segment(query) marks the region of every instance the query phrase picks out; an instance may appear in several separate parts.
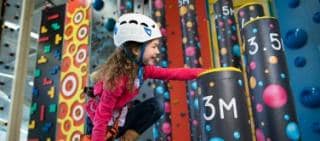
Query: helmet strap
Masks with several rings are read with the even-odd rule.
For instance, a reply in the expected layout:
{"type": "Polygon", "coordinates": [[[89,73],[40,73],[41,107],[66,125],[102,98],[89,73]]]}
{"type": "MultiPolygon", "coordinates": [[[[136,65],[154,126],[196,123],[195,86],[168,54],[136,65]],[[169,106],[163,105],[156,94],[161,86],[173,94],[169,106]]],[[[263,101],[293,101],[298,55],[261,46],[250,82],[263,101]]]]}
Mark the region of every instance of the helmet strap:
{"type": "Polygon", "coordinates": [[[128,59],[129,59],[133,62],[135,62],[138,66],[138,75],[139,83],[139,87],[141,87],[143,83],[143,71],[144,73],[143,65],[144,67],[143,58],[144,55],[146,44],[145,42],[140,48],[140,56],[137,60],[136,58],[133,54],[128,48],[124,48],[125,53],[128,59]]]}

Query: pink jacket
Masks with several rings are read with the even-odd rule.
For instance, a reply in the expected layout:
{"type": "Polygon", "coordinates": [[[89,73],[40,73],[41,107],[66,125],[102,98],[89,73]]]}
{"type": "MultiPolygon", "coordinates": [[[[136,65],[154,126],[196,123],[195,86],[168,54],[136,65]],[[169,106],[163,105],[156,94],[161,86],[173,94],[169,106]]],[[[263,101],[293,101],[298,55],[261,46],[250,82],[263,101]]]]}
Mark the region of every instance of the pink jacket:
{"type": "MultiPolygon", "coordinates": [[[[127,83],[128,79],[127,77],[122,77],[118,84],[112,92],[103,88],[103,82],[101,81],[97,82],[94,86],[94,94],[100,98],[99,101],[91,98],[85,106],[88,113],[88,115],[93,122],[94,126],[92,132],[92,141],[104,141],[105,134],[107,126],[107,123],[111,120],[114,109],[120,109],[133,99],[136,95],[137,96],[139,91],[137,87],[133,92],[128,91],[126,83],[127,83]]],[[[204,71],[204,69],[200,68],[186,69],[188,68],[162,68],[154,66],[144,66],[144,79],[149,79],[149,78],[153,79],[168,80],[191,80],[196,78],[200,73],[204,71]]]]}

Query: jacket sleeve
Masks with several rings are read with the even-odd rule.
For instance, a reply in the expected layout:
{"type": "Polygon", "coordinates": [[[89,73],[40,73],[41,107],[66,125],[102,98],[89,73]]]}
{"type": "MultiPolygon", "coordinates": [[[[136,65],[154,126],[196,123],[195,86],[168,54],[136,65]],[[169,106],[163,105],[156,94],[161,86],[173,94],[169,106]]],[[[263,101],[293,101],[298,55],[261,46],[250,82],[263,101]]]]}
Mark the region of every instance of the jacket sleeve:
{"type": "Polygon", "coordinates": [[[207,69],[199,68],[162,68],[154,66],[146,66],[144,69],[144,78],[148,79],[149,78],[153,79],[170,80],[191,80],[197,78],[200,73],[206,70],[207,69]]]}
{"type": "Polygon", "coordinates": [[[122,83],[119,84],[117,88],[115,88],[112,92],[108,90],[103,90],[102,94],[101,95],[99,103],[96,109],[93,121],[94,126],[92,132],[92,141],[105,141],[106,131],[108,122],[111,120],[114,108],[118,100],[118,99],[123,92],[124,86],[123,88],[124,84],[122,83]]]}

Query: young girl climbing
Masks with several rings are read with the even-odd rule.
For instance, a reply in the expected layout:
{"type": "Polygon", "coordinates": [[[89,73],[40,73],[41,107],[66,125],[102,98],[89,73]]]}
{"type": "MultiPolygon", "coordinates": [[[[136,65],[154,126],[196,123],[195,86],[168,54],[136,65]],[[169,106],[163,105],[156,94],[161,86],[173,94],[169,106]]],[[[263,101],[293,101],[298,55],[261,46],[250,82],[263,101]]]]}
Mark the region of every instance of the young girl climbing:
{"type": "MultiPolygon", "coordinates": [[[[138,104],[128,109],[128,104],[132,99],[138,95],[139,89],[145,79],[177,80],[189,80],[194,79],[205,69],[197,68],[192,69],[184,68],[162,68],[154,66],[156,62],[156,58],[159,53],[159,40],[162,36],[157,24],[150,18],[144,15],[129,13],[120,17],[115,26],[114,33],[114,42],[117,47],[114,53],[107,59],[106,63],[100,66],[93,76],[95,83],[93,90],[93,94],[94,98],[90,98],[85,106],[89,117],[92,121],[93,125],[91,136],[91,141],[105,141],[107,137],[107,129],[115,126],[114,123],[119,127],[119,131],[116,137],[123,141],[135,141],[138,137],[141,134],[159,119],[164,112],[164,103],[162,97],[154,97],[138,104]]],[[[111,133],[117,132],[111,130],[111,133]]]]}

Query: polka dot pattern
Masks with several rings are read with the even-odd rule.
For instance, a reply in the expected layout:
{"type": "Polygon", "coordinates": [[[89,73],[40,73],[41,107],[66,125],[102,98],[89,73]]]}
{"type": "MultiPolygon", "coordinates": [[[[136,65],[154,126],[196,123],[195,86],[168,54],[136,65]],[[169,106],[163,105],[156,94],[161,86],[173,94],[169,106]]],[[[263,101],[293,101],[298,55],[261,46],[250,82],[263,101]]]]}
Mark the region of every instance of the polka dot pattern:
{"type": "Polygon", "coordinates": [[[258,141],[263,141],[269,138],[276,140],[296,140],[300,139],[299,128],[297,124],[297,119],[295,114],[291,91],[290,87],[290,83],[286,76],[288,74],[287,69],[287,65],[285,61],[285,56],[281,39],[278,22],[275,18],[258,18],[245,26],[243,29],[243,39],[245,42],[245,55],[248,60],[249,64],[247,64],[247,75],[250,76],[249,80],[250,92],[252,96],[251,100],[252,104],[255,108],[254,112],[255,118],[256,135],[258,141]],[[281,134],[271,134],[267,131],[277,130],[275,129],[283,129],[281,134]],[[282,117],[290,117],[289,121],[288,119],[282,117]],[[280,110],[282,114],[278,114],[280,110]],[[265,115],[273,115],[272,117],[265,115]]]}
{"type": "MultiPolygon", "coordinates": [[[[246,106],[246,98],[242,76],[242,74],[239,69],[239,71],[231,70],[231,67],[228,67],[218,71],[214,69],[209,73],[201,75],[197,80],[199,84],[200,91],[203,98],[203,101],[200,106],[204,109],[202,109],[204,118],[201,125],[205,125],[203,130],[206,131],[206,135],[201,140],[219,140],[223,141],[235,140],[248,141],[252,140],[252,134],[250,131],[250,122],[246,123],[242,121],[250,121],[249,110],[246,106]]],[[[257,109],[261,112],[264,110],[261,104],[259,108],[257,105],[257,109]]]]}
{"type": "MultiPolygon", "coordinates": [[[[186,1],[180,3],[179,12],[180,10],[180,19],[183,45],[182,45],[184,53],[184,66],[188,68],[194,68],[201,67],[202,63],[200,53],[200,43],[199,39],[197,25],[198,27],[196,16],[195,5],[195,1],[186,1]]],[[[188,93],[187,97],[189,105],[189,119],[191,127],[191,136],[192,140],[200,140],[201,134],[201,128],[200,124],[198,124],[201,117],[199,113],[199,103],[198,86],[197,82],[193,80],[194,81],[188,81],[187,84],[188,93]]]]}
{"type": "Polygon", "coordinates": [[[241,59],[240,57],[241,51],[239,47],[239,41],[237,37],[237,31],[235,19],[234,14],[232,1],[228,0],[219,0],[213,4],[215,16],[214,20],[215,20],[216,33],[218,46],[219,51],[219,58],[220,62],[219,63],[221,67],[225,67],[232,66],[239,68],[241,67],[241,59]]]}
{"type": "MultiPolygon", "coordinates": [[[[167,82],[159,80],[153,80],[152,84],[154,88],[154,92],[156,96],[159,96],[164,98],[164,107],[165,111],[164,115],[160,118],[153,129],[153,136],[154,140],[164,140],[171,139],[172,137],[171,133],[172,135],[171,126],[172,128],[171,121],[170,100],[170,93],[168,90],[168,86],[167,82]]],[[[158,23],[163,37],[160,41],[159,49],[160,53],[160,54],[156,60],[157,60],[156,65],[160,67],[167,68],[168,66],[168,62],[167,47],[165,42],[166,40],[166,30],[164,4],[164,0],[154,0],[152,4],[153,11],[154,11],[152,16],[156,23],[158,23]]],[[[192,54],[192,49],[190,49],[189,53],[192,54]]]]}

